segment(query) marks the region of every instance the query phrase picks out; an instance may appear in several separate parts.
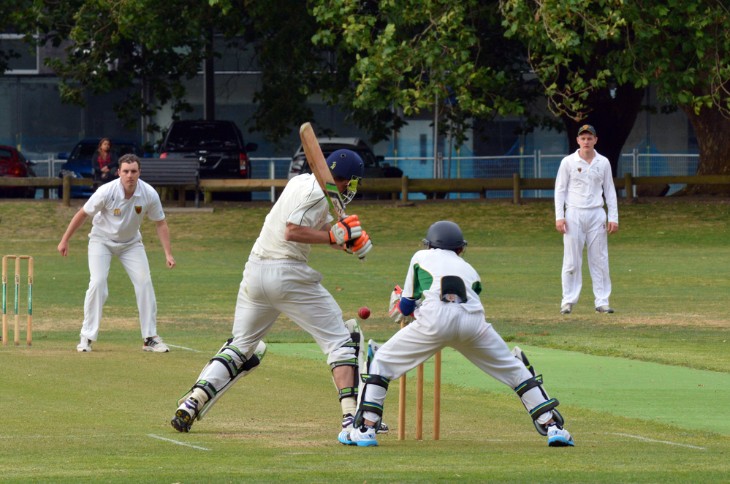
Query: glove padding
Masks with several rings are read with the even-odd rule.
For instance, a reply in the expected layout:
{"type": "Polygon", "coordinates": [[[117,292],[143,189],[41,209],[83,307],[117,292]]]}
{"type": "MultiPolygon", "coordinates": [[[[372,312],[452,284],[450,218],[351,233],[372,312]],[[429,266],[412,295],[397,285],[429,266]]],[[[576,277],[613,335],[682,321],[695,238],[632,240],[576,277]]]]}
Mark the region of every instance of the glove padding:
{"type": "Polygon", "coordinates": [[[364,259],[366,255],[372,248],[372,243],[366,231],[362,230],[361,235],[357,238],[345,244],[345,250],[349,253],[353,253],[357,255],[359,259],[364,259]]]}
{"type": "Polygon", "coordinates": [[[363,233],[359,220],[358,215],[352,215],[338,221],[335,225],[331,227],[329,234],[331,244],[343,245],[360,237],[363,233]]]}
{"type": "Polygon", "coordinates": [[[400,286],[396,285],[390,296],[389,310],[388,312],[389,316],[393,319],[395,323],[409,324],[414,319],[412,315],[408,316],[403,315],[401,311],[399,306],[401,298],[402,290],[400,286]]]}

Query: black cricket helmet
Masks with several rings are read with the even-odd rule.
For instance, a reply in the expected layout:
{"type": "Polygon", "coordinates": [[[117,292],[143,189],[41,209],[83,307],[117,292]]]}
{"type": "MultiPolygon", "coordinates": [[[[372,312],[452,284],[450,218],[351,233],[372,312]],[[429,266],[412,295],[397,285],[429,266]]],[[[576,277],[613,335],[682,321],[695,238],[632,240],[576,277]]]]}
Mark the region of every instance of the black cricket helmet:
{"type": "Polygon", "coordinates": [[[422,243],[428,248],[437,248],[456,251],[466,247],[467,241],[463,239],[463,234],[460,228],[456,223],[449,221],[438,221],[431,225],[428,230],[425,238],[422,243]]]}

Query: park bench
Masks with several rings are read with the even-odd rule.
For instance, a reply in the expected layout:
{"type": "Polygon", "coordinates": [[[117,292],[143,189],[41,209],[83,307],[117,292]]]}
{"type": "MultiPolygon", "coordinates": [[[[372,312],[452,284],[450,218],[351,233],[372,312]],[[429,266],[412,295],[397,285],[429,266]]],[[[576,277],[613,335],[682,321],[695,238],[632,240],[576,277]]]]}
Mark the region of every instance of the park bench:
{"type": "Polygon", "coordinates": [[[164,202],[168,195],[167,189],[177,193],[178,206],[185,207],[187,192],[194,191],[195,206],[199,208],[199,193],[200,189],[199,168],[199,162],[197,158],[141,158],[141,179],[154,187],[160,194],[164,202]]]}

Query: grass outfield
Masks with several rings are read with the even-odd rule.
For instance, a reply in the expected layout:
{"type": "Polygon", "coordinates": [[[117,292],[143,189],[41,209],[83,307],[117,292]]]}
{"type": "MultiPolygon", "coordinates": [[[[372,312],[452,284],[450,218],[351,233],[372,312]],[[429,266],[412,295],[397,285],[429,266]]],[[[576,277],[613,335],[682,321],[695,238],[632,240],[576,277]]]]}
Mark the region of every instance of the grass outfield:
{"type": "MultiPolygon", "coordinates": [[[[114,261],[100,338],[91,354],[75,353],[87,281],[86,225],[74,236],[67,259],[54,250],[74,211],[51,201],[3,201],[0,205],[0,254],[27,253],[35,257],[33,348],[0,347],[2,430],[0,434],[0,481],[198,482],[223,481],[268,482],[278,480],[317,482],[372,481],[593,482],[729,482],[730,426],[725,415],[730,402],[730,243],[730,203],[725,200],[696,201],[687,199],[620,205],[621,231],[609,239],[615,315],[595,315],[587,267],[581,301],[570,316],[559,315],[562,242],[554,227],[551,202],[544,201],[515,206],[503,201],[449,203],[423,202],[403,208],[390,203],[352,204],[376,246],[364,263],[324,247],[315,247],[310,260],[349,318],[364,304],[374,313],[365,324],[366,336],[384,341],[397,329],[385,315],[391,285],[402,282],[409,260],[431,222],[441,219],[456,220],[470,243],[465,256],[481,273],[488,319],[511,346],[521,345],[545,379],[547,391],[561,400],[561,410],[576,441],[576,448],[547,448],[515,395],[450,351],[444,351],[441,441],[431,441],[431,366],[427,365],[425,441],[414,441],[411,412],[406,442],[395,439],[398,391],[391,391],[386,402],[386,419],[394,430],[377,448],[352,448],[338,445],[339,407],[324,358],[308,336],[283,317],[266,340],[271,346],[261,367],[234,387],[188,435],[175,432],[169,424],[176,402],[229,333],[242,266],[268,209],[267,205],[217,205],[214,213],[167,211],[178,267],[168,271],[151,222],[143,227],[158,299],[158,330],[174,351],[164,355],[142,353],[132,287],[118,261],[114,261]]],[[[414,377],[408,379],[410,409],[414,408],[414,377]]]]}

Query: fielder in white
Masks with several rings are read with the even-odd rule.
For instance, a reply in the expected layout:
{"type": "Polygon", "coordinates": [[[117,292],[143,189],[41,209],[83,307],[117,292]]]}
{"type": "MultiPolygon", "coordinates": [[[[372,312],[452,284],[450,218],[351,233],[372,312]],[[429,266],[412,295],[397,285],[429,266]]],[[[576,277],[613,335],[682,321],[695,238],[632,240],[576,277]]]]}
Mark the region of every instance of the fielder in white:
{"type": "Polygon", "coordinates": [[[480,369],[514,390],[528,411],[538,432],[547,437],[549,446],[574,446],[570,433],[562,427],[564,420],[556,408],[560,402],[549,397],[542,387],[542,375],[536,375],[523,352],[517,346],[511,352],[502,338],[485,319],[484,309],[479,297],[482,287],[479,275],[461,256],[467,244],[458,225],[450,221],[440,221],[431,225],[423,242],[426,248],[415,253],[410,262],[402,292],[394,291],[391,297],[391,314],[397,322],[413,314],[415,320],[401,329],[375,352],[367,373],[361,376],[365,384],[356,416],[354,429],[340,438],[340,443],[365,447],[378,445],[375,430],[382,418],[388,384],[424,362],[438,351],[447,346],[454,348],[480,369]]]}
{"type": "MultiPolygon", "coordinates": [[[[369,237],[360,225],[358,217],[353,215],[334,223],[329,211],[329,204],[314,175],[302,174],[291,179],[267,216],[245,266],[236,304],[232,335],[203,369],[192,388],[184,395],[170,424],[179,432],[188,432],[196,419],[201,419],[220,396],[239,379],[255,369],[265,354],[266,346],[262,340],[282,312],[311,335],[327,358],[338,393],[342,414],[342,430],[351,428],[356,410],[358,389],[359,343],[344,322],[342,312],[334,298],[321,284],[322,275],[307,265],[311,244],[327,244],[363,258],[372,247],[369,237]]],[[[357,153],[349,150],[336,150],[326,160],[338,189],[347,203],[352,200],[364,171],[363,161],[357,153]]]]}
{"type": "Polygon", "coordinates": [[[145,215],[156,224],[156,231],[165,254],[167,268],[174,268],[176,263],[171,250],[169,230],[159,196],[153,187],[139,179],[141,171],[139,158],[131,153],[119,159],[119,178],[100,186],[71,220],[57,248],[61,256],[67,256],[70,239],[89,217],[93,217],[88,247],[88,261],[90,280],[84,303],[84,319],[77,348],[77,352],[90,352],[92,343],[97,340],[103,308],[108,296],[108,286],[107,281],[112,257],[118,257],[134,286],[138,308],[144,351],[159,352],[169,352],[168,348],[157,333],[157,305],[148,260],[139,230],[145,215]]]}
{"type": "Polygon", "coordinates": [[[562,268],[562,289],[561,314],[570,314],[573,307],[578,301],[582,285],[582,268],[583,248],[587,246],[587,257],[592,280],[596,311],[600,313],[614,313],[608,301],[611,293],[611,282],[609,274],[609,267],[607,235],[618,231],[618,217],[617,198],[613,180],[612,170],[608,159],[596,152],[594,148],[598,140],[595,128],[590,125],[584,125],[579,128],[577,139],[579,149],[562,160],[557,174],[554,193],[556,224],[556,230],[564,236],[564,256],[562,268]],[[604,209],[604,196],[608,214],[604,209]]]}

